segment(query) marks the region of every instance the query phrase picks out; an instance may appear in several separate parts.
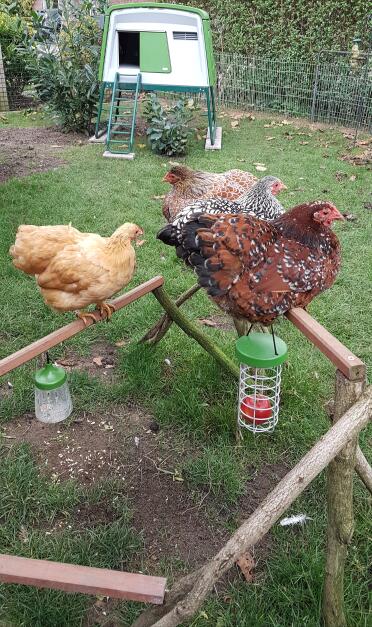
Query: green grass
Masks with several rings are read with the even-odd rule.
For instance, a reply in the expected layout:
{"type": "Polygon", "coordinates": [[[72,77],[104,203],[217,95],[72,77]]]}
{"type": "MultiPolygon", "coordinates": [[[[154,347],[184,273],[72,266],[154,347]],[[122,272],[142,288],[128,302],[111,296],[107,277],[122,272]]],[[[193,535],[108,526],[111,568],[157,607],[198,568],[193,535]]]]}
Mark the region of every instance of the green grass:
{"type": "MultiPolygon", "coordinates": [[[[177,427],[199,453],[182,460],[185,481],[191,487],[218,500],[227,509],[233,507],[250,477],[245,469],[282,462],[292,466],[329,427],[323,404],[333,395],[334,368],[287,320],[281,320],[276,332],[289,344],[289,358],[283,373],[282,406],[279,424],[273,435],[259,438],[248,434],[241,449],[234,448],[236,385],[202,349],[174,326],[156,348],[137,345],[137,341],[158,317],[161,309],[151,294],[115,314],[111,324],[99,324],[69,341],[70,348],[85,354],[99,337],[111,342],[130,340],[120,351],[120,376],[112,386],[75,372],[70,379],[76,409],[97,411],[128,397],[150,411],[161,424],[177,427]],[[163,361],[170,358],[171,368],[163,361]]],[[[134,221],[144,228],[147,243],[137,251],[138,267],[133,286],[159,273],[165,276],[167,290],[175,296],[193,284],[194,277],[175,258],[174,251],[154,238],[163,221],[158,196],[166,192],[167,186],[161,181],[169,161],[138,148],[134,162],[102,158],[102,146],[88,145],[65,149],[63,156],[68,166],[9,182],[0,187],[0,253],[2,273],[0,352],[1,358],[72,320],[72,315],[57,315],[45,307],[32,279],[14,269],[7,254],[20,223],[55,224],[72,222],[75,227],[109,236],[124,221],[134,221]]],[[[371,240],[371,214],[362,205],[371,199],[367,188],[371,172],[338,159],[347,151],[347,142],[339,131],[300,129],[312,137],[302,136],[291,126],[264,128],[269,120],[261,119],[241,122],[238,129],[224,131],[222,152],[204,152],[202,142],[195,143],[186,161],[190,166],[217,172],[238,167],[254,172],[254,162],[266,163],[268,173],[281,177],[289,189],[280,196],[285,207],[316,198],[330,198],[341,210],[353,213],[358,219],[335,227],[342,243],[343,265],[335,286],[312,303],[310,312],[365,362],[371,365],[370,316],[372,267],[371,240]],[[335,178],[336,171],[348,174],[340,182],[335,178]]],[[[9,455],[1,468],[0,551],[116,568],[125,555],[129,563],[139,536],[132,531],[128,509],[118,512],[110,524],[76,529],[75,523],[52,538],[44,533],[54,519],[73,517],[73,511],[82,500],[92,504],[97,497],[93,490],[84,492],[75,484],[57,485],[41,478],[27,448],[21,447],[9,455]],[[28,530],[29,542],[21,541],[23,526],[28,530]]],[[[292,508],[291,513],[304,511],[313,518],[302,530],[273,529],[272,554],[259,566],[260,576],[253,586],[237,584],[225,595],[210,598],[193,625],[243,626],[318,626],[324,562],[325,524],[324,476],[320,477],[292,508]]],[[[1,587],[0,618],[22,626],[80,625],[89,601],[83,596],[5,586],[1,587]]],[[[367,626],[368,502],[364,489],[357,485],[355,502],[356,530],[348,561],[346,581],[348,624],[354,627],[367,626]]],[[[13,395],[1,401],[0,417],[5,423],[33,408],[32,376],[36,363],[29,363],[6,376],[13,385],[13,395]]],[[[201,291],[184,308],[191,318],[205,317],[217,310],[201,291]]],[[[229,355],[234,356],[234,334],[202,327],[229,355]]],[[[46,123],[40,116],[7,114],[8,124],[24,126],[46,123]]],[[[120,604],[117,624],[129,625],[138,608],[135,604],[120,604]]],[[[369,443],[365,431],[360,439],[365,452],[369,443]]],[[[63,354],[63,346],[51,350],[53,358],[63,354]]],[[[115,488],[108,486],[108,500],[115,488]]]]}

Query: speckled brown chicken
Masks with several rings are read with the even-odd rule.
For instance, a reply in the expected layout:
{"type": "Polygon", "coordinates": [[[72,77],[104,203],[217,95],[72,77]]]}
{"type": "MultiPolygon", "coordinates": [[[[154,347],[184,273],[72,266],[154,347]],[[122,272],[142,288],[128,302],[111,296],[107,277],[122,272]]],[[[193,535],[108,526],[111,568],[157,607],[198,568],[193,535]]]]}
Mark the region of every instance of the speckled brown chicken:
{"type": "Polygon", "coordinates": [[[172,190],[166,195],[163,205],[163,214],[168,222],[172,221],[182,209],[189,205],[196,200],[208,198],[225,198],[232,201],[236,200],[249,190],[258,179],[253,174],[237,169],[230,170],[223,173],[212,173],[200,171],[196,171],[184,165],[178,165],[172,167],[170,171],[166,174],[163,180],[172,185],[172,190]]]}
{"type": "Polygon", "coordinates": [[[330,202],[319,201],[297,206],[270,223],[250,216],[238,215],[203,215],[185,225],[181,235],[181,244],[177,249],[177,254],[196,270],[200,284],[221,308],[236,318],[246,319],[252,323],[271,324],[276,317],[295,307],[306,307],[316,295],[332,286],[340,266],[340,243],[330,227],[334,221],[344,219],[336,207],[330,202]]]}

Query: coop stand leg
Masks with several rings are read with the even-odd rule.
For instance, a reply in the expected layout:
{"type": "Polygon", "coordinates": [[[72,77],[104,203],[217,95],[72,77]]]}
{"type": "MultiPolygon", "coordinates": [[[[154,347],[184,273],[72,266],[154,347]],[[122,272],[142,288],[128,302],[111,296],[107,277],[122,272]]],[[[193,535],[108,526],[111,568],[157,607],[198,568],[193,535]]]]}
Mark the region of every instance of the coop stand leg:
{"type": "MultiPolygon", "coordinates": [[[[355,435],[332,461],[329,465],[327,477],[327,506],[328,514],[327,537],[327,549],[323,598],[323,616],[325,627],[347,627],[344,609],[344,569],[348,548],[351,541],[354,529],[353,502],[353,479],[358,435],[355,435]]],[[[358,399],[362,395],[365,385],[365,381],[350,381],[338,370],[336,376],[334,412],[333,420],[335,424],[342,416],[358,399]]]]}
{"type": "MultiPolygon", "coordinates": [[[[165,313],[162,316],[155,325],[153,325],[149,331],[139,340],[143,343],[154,344],[158,343],[162,339],[169,329],[173,322],[173,320],[169,314],[165,313]]],[[[196,284],[179,296],[175,302],[175,305],[180,306],[194,295],[201,287],[197,284],[196,284]]]]}
{"type": "Polygon", "coordinates": [[[100,88],[100,94],[99,99],[97,116],[95,128],[95,138],[98,139],[99,135],[99,127],[103,106],[104,95],[106,89],[106,85],[107,84],[103,83],[100,88]]]}
{"type": "Polygon", "coordinates": [[[214,357],[219,364],[235,378],[239,378],[239,367],[217,346],[205,335],[200,330],[197,326],[184,315],[178,308],[175,302],[170,299],[163,287],[159,287],[152,292],[158,301],[170,317],[188,336],[192,338],[200,344],[204,350],[214,357]]]}

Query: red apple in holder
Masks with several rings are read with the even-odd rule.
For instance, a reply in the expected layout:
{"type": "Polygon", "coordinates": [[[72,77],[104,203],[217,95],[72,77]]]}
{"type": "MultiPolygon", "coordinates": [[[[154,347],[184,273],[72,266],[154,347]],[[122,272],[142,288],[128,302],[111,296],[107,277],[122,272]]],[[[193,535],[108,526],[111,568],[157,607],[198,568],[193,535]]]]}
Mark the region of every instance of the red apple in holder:
{"type": "Polygon", "coordinates": [[[258,393],[256,396],[246,396],[241,403],[240,408],[244,421],[257,424],[261,424],[266,422],[273,417],[272,405],[268,397],[258,393]]]}

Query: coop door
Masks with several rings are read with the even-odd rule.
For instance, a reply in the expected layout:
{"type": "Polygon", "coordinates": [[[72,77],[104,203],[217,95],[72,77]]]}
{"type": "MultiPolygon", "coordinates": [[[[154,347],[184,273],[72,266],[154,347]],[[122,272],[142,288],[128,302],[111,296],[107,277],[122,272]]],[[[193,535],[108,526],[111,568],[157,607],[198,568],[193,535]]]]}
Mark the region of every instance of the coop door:
{"type": "Polygon", "coordinates": [[[165,32],[140,32],[140,69],[142,72],[163,73],[171,73],[171,66],[168,46],[167,35],[165,32]]]}
{"type": "Polygon", "coordinates": [[[140,53],[140,32],[123,31],[118,33],[119,51],[119,66],[128,66],[132,67],[137,68],[139,67],[140,53]]]}

